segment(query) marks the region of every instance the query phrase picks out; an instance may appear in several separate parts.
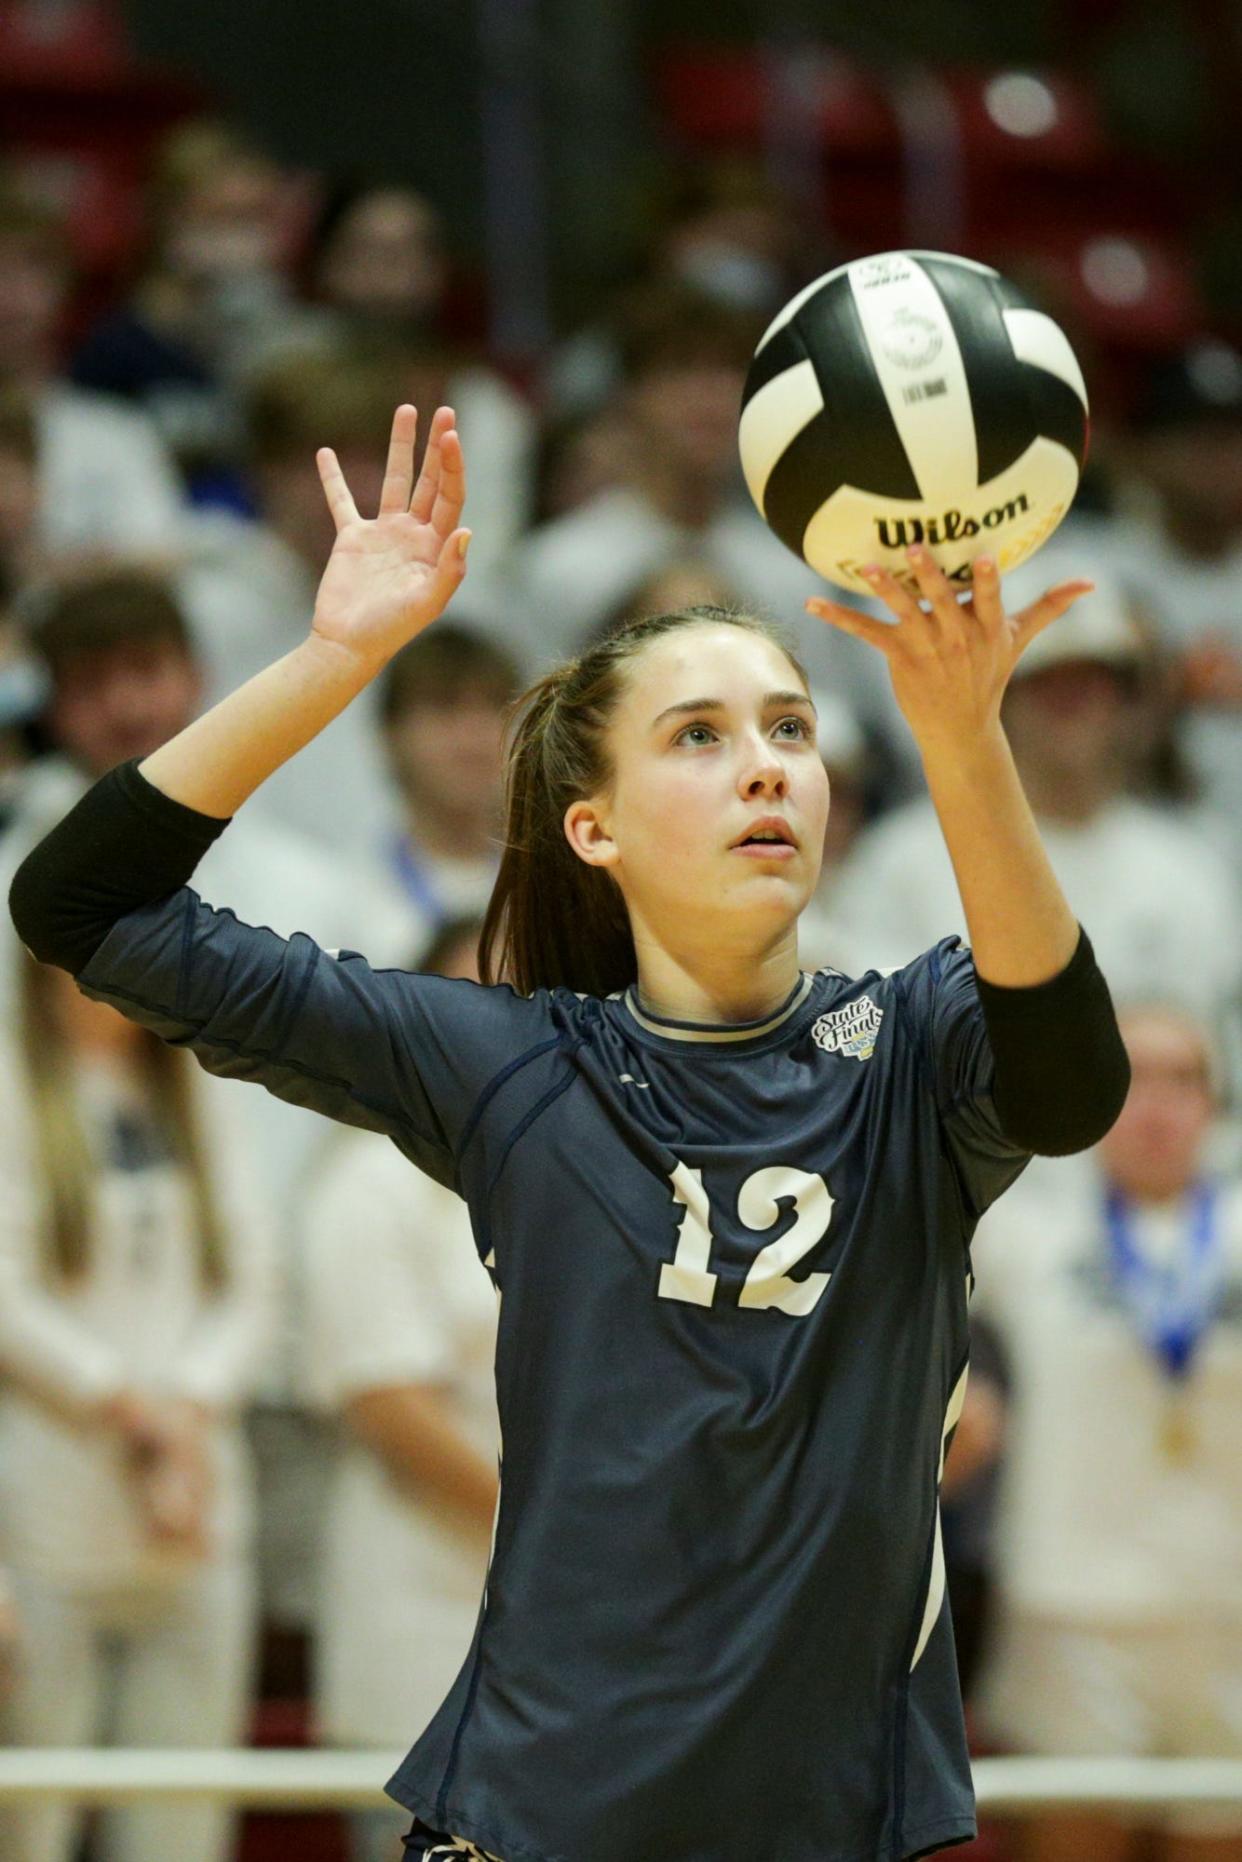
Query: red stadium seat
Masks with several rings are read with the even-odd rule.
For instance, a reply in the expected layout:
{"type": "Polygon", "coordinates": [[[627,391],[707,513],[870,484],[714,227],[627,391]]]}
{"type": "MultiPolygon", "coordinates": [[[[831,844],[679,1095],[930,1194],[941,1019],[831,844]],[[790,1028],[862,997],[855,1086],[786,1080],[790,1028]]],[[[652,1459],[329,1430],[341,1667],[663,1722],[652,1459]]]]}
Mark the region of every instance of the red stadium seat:
{"type": "Polygon", "coordinates": [[[90,276],[120,274],[137,253],[142,236],[142,203],[133,161],[74,149],[33,148],[28,145],[8,150],[6,164],[33,194],[53,204],[65,216],[79,269],[90,276]]]}
{"type": "MultiPolygon", "coordinates": [[[[764,142],[770,129],[777,50],[680,44],[663,48],[653,70],[653,87],[664,120],[684,141],[699,147],[755,148],[764,142]]],[[[895,141],[894,118],[882,87],[844,55],[827,51],[814,55],[814,110],[824,151],[867,152],[891,149],[895,141]]]]}
{"type": "Polygon", "coordinates": [[[1075,322],[1080,323],[1098,342],[1114,350],[1136,353],[1157,353],[1179,348],[1206,324],[1206,314],[1190,258],[1176,241],[1104,225],[1089,230],[1075,229],[1058,237],[1046,235],[1025,242],[1026,263],[1042,270],[1075,322]]]}
{"type": "Polygon", "coordinates": [[[1109,159],[1109,144],[1093,96],[1081,81],[1061,71],[1001,69],[989,72],[946,71],[942,77],[956,110],[965,160],[970,167],[985,165],[999,170],[1085,172],[1096,170],[1109,159]]]}
{"type": "Polygon", "coordinates": [[[112,0],[6,0],[0,11],[0,87],[6,90],[34,84],[92,88],[126,70],[130,63],[119,9],[112,0]]]}

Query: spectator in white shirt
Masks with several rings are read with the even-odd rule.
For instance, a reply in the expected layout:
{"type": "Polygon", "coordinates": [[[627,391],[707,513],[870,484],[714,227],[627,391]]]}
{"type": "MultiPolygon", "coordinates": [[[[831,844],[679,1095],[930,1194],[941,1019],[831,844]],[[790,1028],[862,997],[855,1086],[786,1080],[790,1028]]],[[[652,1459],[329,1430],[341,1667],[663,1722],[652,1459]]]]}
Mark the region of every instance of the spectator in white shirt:
{"type": "MultiPolygon", "coordinates": [[[[29,846],[67,812],[92,781],[126,759],[144,757],[191,722],[204,699],[204,675],[187,619],[167,583],[158,576],[120,562],[47,588],[26,604],[25,640],[49,682],[43,724],[54,751],[30,764],[14,782],[10,819],[0,843],[0,873],[11,872],[29,846]]],[[[395,961],[406,953],[418,927],[396,892],[344,847],[330,857],[319,843],[245,812],[195,875],[205,896],[227,896],[236,910],[286,936],[303,929],[329,948],[365,945],[381,961],[395,961]],[[211,864],[228,840],[236,851],[211,864]]],[[[305,1126],[292,1114],[291,1129],[305,1126]]]]}
{"type": "Polygon", "coordinates": [[[66,233],[58,216],[11,185],[0,184],[0,373],[31,397],[38,437],[38,524],[40,545],[53,554],[101,550],[140,551],[171,558],[179,544],[183,507],[178,475],[156,431],[142,415],[115,398],[73,386],[60,374],[59,340],[71,285],[72,267],[66,233]]]}
{"type": "MultiPolygon", "coordinates": [[[[245,1163],[245,1133],[203,1095],[189,1059],[78,992],[71,978],[22,955],[18,1027],[4,1038],[0,1115],[0,1559],[9,1571],[20,1632],[19,1653],[2,1723],[16,1745],[230,1746],[244,1740],[249,1700],[255,1598],[251,1477],[240,1415],[272,1342],[274,1250],[270,1226],[245,1163]]],[[[110,1862],[228,1862],[232,1816],[217,1800],[110,1810],[105,1821],[110,1862]]],[[[59,1800],[8,1805],[0,1824],[3,1862],[71,1862],[81,1821],[80,1808],[59,1800]]]]}
{"type": "Polygon", "coordinates": [[[471,628],[449,621],[418,636],[395,655],[380,679],[379,707],[384,749],[401,802],[401,820],[384,849],[388,872],[420,933],[409,941],[417,954],[450,918],[482,917],[490,898],[498,865],[502,829],[503,743],[505,710],[518,693],[517,666],[498,644],[471,628]]]}
{"type": "MultiPolygon", "coordinates": [[[[260,521],[246,522],[222,512],[194,514],[187,533],[191,548],[177,587],[205,669],[206,701],[209,705],[302,643],[311,624],[318,583],[336,535],[314,462],[318,446],[333,445],[363,510],[377,509],[393,404],[406,398],[409,385],[393,358],[330,353],[287,355],[265,367],[250,385],[245,411],[251,473],[260,521]]],[[[378,691],[372,685],[250,800],[246,815],[290,827],[339,855],[344,848],[373,861],[398,818],[398,801],[387,774],[378,727],[378,691]]]]}
{"type": "MultiPolygon", "coordinates": [[[[28,848],[70,809],[91,782],[126,758],[146,756],[191,722],[203,697],[203,672],[185,616],[165,582],[119,564],[53,590],[30,618],[30,641],[51,682],[46,727],[59,752],[32,763],[15,784],[10,825],[0,840],[0,882],[5,883],[28,848]]],[[[283,937],[304,930],[325,948],[360,948],[376,963],[403,961],[422,935],[421,921],[379,871],[355,859],[352,843],[333,852],[279,822],[252,816],[248,806],[207,855],[194,878],[203,897],[224,899],[249,922],[268,925],[283,937]]],[[[290,1339],[284,1331],[265,1365],[262,1409],[254,1420],[263,1489],[260,1548],[265,1613],[269,1619],[304,1634],[317,1555],[312,1529],[321,1474],[288,1388],[290,1339]]],[[[281,1214],[279,1237],[283,1250],[292,1245],[287,1214],[293,1193],[323,1141],[317,1123],[273,1096],[248,1094],[240,1082],[204,1079],[205,1094],[234,1107],[256,1139],[265,1193],[281,1214]]],[[[17,943],[11,924],[0,942],[0,1020],[12,1017],[17,943]]]]}
{"type": "Polygon", "coordinates": [[[1150,606],[1163,645],[1179,667],[1182,708],[1180,740],[1229,857],[1242,870],[1242,514],[1242,352],[1221,340],[1201,340],[1178,356],[1154,364],[1140,396],[1128,449],[1134,472],[1123,514],[1106,524],[1084,527],[1083,543],[1140,590],[1150,606]]]}
{"type": "Polygon", "coordinates": [[[452,300],[452,274],[441,217],[428,197],[407,185],[347,183],[330,197],[312,240],[310,287],[321,320],[319,341],[340,350],[386,347],[401,355],[406,384],[401,397],[422,408],[451,405],[471,463],[471,506],[480,515],[472,545],[471,573],[477,575],[497,564],[531,522],[534,491],[535,419],[527,402],[484,357],[463,346],[452,300]]]}
{"type": "MultiPolygon", "coordinates": [[[[384,1139],[349,1132],[331,1146],[304,1197],[306,1316],[303,1356],[308,1391],[340,1422],[341,1440],[331,1490],[320,1596],[316,1697],[320,1731],[334,1743],[396,1750],[422,1729],[439,1706],[468,1652],[482,1597],[498,1491],[499,1428],[493,1387],[498,1297],[480,1260],[461,1199],[419,1172],[384,1139]]],[[[408,1816],[384,1810],[355,1820],[355,1862],[396,1862],[408,1816]]],[[[426,964],[439,974],[477,978],[477,920],[446,925],[426,964]]]]}
{"type": "MultiPolygon", "coordinates": [[[[791,190],[774,177],[767,162],[733,153],[689,161],[684,154],[671,166],[658,196],[650,200],[643,216],[644,246],[635,267],[638,291],[657,283],[687,286],[726,306],[753,313],[764,325],[801,287],[833,264],[816,216],[797,212],[791,190]]],[[[615,391],[621,368],[615,316],[605,313],[572,333],[556,347],[544,371],[543,386],[547,402],[558,416],[596,412],[615,391]]],[[[613,303],[623,319],[628,292],[614,291],[613,303]]]]}
{"type": "MultiPolygon", "coordinates": [[[[974,1243],[975,1305],[1003,1340],[1012,1373],[1002,1465],[996,1568],[1000,1618],[978,1703],[986,1732],[1013,1750],[1036,1755],[1242,1757],[1242,1539],[1242,1181],[1211,1166],[1221,1080],[1214,1043],[1200,1020],[1181,1007],[1156,1002],[1121,1010],[1133,1081],[1123,1114],[1093,1154],[1062,1178],[1058,1197],[1018,1192],[984,1220],[974,1243]]],[[[1138,1855],[1138,1823],[1064,1813],[1032,1819],[1022,1854],[1032,1862],[1129,1862],[1138,1855]]],[[[1158,1847],[1140,1851],[1165,1862],[1237,1857],[1242,1825],[1236,1813],[1176,1815],[1158,1847]]]]}
{"type": "Polygon", "coordinates": [[[20,1640],[20,1631],[12,1580],[7,1570],[0,1568],[0,1710],[10,1691],[15,1674],[20,1640]]]}
{"type": "Polygon", "coordinates": [[[287,342],[302,313],[292,291],[291,274],[307,216],[306,179],[283,169],[244,134],[225,122],[199,118],[177,124],[156,154],[146,199],[147,247],[140,274],[125,300],[108,308],[88,331],[72,360],[75,382],[122,399],[146,413],[163,437],[195,501],[247,507],[240,468],[239,386],[277,339],[287,342]]]}
{"type": "MultiPolygon", "coordinates": [[[[1242,907],[1232,871],[1215,847],[1176,817],[1127,794],[1137,673],[1147,648],[1118,586],[1099,574],[1095,591],[1033,641],[1016,667],[1004,700],[1003,722],[1049,858],[1074,910],[1089,930],[1102,969],[1119,997],[1142,995],[1163,977],[1193,995],[1210,1017],[1235,1007],[1242,973],[1242,907]]],[[[929,802],[923,798],[889,814],[863,835],[842,874],[834,897],[837,920],[860,964],[886,969],[903,963],[947,934],[966,931],[951,866],[929,802]]],[[[1056,575],[1051,548],[1005,583],[1019,601],[1024,583],[1056,575]]]]}
{"type": "Polygon", "coordinates": [[[823,581],[775,537],[752,504],[741,477],[737,446],[738,407],[747,370],[763,321],[681,285],[656,289],[636,302],[624,333],[622,406],[634,437],[627,480],[531,533],[502,564],[500,576],[479,577],[472,566],[474,607],[532,675],[578,650],[641,581],[675,558],[694,557],[707,565],[749,605],[757,604],[788,626],[797,653],[815,682],[841,693],[856,711],[907,742],[878,656],[856,651],[856,644],[805,613],[804,599],[823,591],[823,581]]]}

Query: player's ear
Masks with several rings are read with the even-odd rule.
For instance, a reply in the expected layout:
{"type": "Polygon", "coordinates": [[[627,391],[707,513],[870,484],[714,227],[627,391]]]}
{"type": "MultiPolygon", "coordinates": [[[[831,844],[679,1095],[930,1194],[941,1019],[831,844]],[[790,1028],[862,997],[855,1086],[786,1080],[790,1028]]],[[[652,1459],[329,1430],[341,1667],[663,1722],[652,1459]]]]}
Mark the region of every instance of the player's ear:
{"type": "Polygon", "coordinates": [[[619,856],[616,844],[609,834],[607,818],[601,801],[580,798],[570,804],[563,819],[565,835],[576,855],[589,865],[606,868],[615,865],[619,856]]]}

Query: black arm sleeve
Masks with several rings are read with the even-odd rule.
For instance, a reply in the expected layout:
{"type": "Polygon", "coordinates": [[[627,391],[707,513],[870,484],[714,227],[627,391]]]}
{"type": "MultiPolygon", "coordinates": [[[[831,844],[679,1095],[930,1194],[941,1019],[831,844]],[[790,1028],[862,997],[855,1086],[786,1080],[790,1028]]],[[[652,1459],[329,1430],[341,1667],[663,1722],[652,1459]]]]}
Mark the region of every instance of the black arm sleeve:
{"type": "Polygon", "coordinates": [[[78,974],[103,942],[115,922],[141,906],[176,891],[187,882],[202,856],[228,825],[228,820],[205,815],[169,798],[139,774],[136,760],[118,766],[100,779],[26,857],[13,878],[9,895],[10,911],[19,936],[36,958],[78,974]]]}
{"type": "Polygon", "coordinates": [[[994,1062],[993,1100],[1004,1134],[1030,1151],[1046,1155],[1064,1155],[1096,1144],[1117,1119],[1128,1090],[1131,1072],[1109,992],[1086,933],[1080,930],[1079,943],[1067,968],[1043,984],[1025,988],[1000,987],[975,977],[994,1062]]]}

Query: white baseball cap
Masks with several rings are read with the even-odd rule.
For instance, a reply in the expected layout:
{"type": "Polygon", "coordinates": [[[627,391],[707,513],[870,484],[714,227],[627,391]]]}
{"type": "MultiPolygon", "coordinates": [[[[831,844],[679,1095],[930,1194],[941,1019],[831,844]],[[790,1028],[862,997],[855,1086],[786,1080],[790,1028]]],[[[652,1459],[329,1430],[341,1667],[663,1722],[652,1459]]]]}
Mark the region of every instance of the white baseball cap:
{"type": "Polygon", "coordinates": [[[1092,552],[1045,549],[1004,579],[1003,588],[1007,612],[1013,613],[1029,605],[1056,584],[1075,579],[1093,580],[1095,590],[1080,597],[1071,608],[1039,633],[1024,650],[1011,676],[1017,677],[1074,661],[1093,661],[1125,669],[1136,669],[1148,655],[1148,643],[1136,620],[1125,587],[1115,575],[1090,559],[1092,552]]]}

